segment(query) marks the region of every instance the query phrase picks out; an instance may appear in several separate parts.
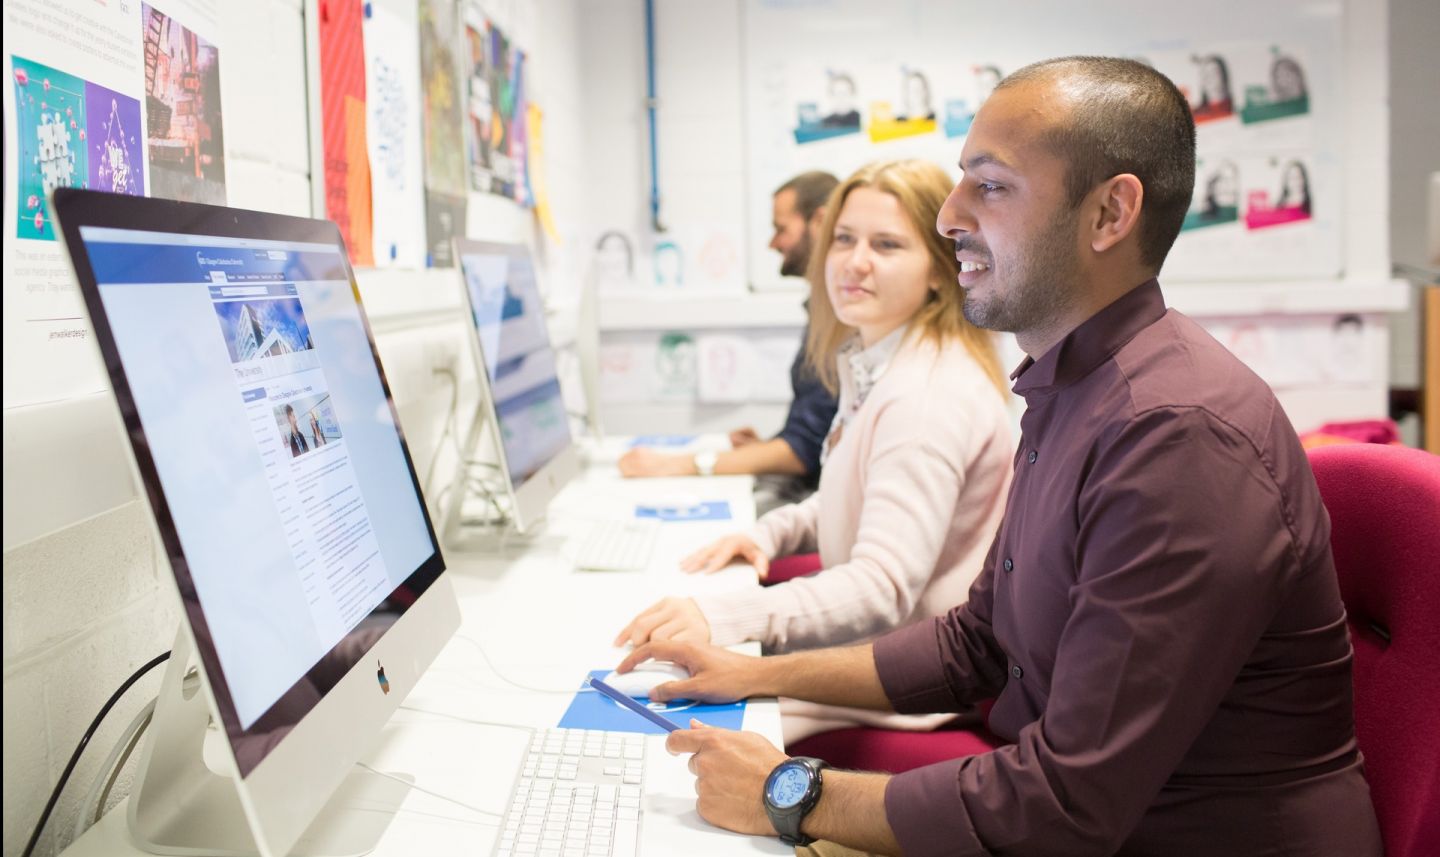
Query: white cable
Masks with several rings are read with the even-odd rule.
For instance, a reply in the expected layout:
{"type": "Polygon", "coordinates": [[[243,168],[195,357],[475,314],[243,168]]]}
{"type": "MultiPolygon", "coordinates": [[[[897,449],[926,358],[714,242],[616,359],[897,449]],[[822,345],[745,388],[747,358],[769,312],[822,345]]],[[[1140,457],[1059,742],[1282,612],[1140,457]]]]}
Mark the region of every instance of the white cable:
{"type": "Polygon", "coordinates": [[[97,774],[84,799],[77,814],[74,839],[78,839],[89,827],[98,821],[104,809],[103,804],[118,775],[149,723],[157,701],[152,698],[137,714],[123,732],[111,751],[98,770],[97,774]]]}
{"type": "Polygon", "coordinates": [[[511,679],[503,674],[491,660],[481,644],[477,640],[462,634],[454,634],[455,639],[463,640],[473,646],[480,655],[495,676],[505,683],[520,689],[538,693],[571,695],[577,692],[581,688],[573,687],[565,689],[549,688],[542,688],[529,685],[511,679]]]}
{"type": "Polygon", "coordinates": [[[533,726],[522,724],[482,720],[438,710],[423,708],[406,704],[398,706],[404,710],[447,718],[469,724],[518,730],[534,734],[536,730],[533,726]]]}
{"type": "Polygon", "coordinates": [[[357,766],[373,774],[401,783],[414,790],[454,804],[463,808],[480,814],[499,818],[503,817],[503,813],[489,810],[473,805],[444,794],[428,789],[406,779],[383,771],[378,770],[363,762],[356,762],[357,766]]]}

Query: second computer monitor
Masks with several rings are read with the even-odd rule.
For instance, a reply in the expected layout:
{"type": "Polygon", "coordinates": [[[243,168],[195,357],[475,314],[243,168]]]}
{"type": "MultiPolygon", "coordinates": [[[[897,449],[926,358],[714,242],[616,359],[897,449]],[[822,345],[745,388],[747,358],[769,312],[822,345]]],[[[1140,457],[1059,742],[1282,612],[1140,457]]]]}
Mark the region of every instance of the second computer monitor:
{"type": "Polygon", "coordinates": [[[486,412],[499,438],[500,458],[511,500],[513,524],[523,533],[543,517],[550,500],[580,471],[581,459],[571,434],[530,251],[523,245],[457,240],[457,248],[473,330],[472,338],[487,407],[486,412]]]}

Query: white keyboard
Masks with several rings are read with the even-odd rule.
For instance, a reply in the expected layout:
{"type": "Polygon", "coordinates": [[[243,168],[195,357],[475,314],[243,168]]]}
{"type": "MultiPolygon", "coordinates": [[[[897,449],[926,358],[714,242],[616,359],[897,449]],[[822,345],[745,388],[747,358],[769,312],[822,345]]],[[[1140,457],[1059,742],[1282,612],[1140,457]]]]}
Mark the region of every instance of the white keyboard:
{"type": "Polygon", "coordinates": [[[576,567],[583,570],[610,571],[641,570],[647,566],[659,533],[660,521],[656,519],[628,519],[624,520],[608,520],[596,522],[580,544],[575,561],[576,567]]]}
{"type": "Polygon", "coordinates": [[[537,731],[528,748],[494,854],[500,857],[636,857],[638,849],[645,742],[642,734],[557,728],[537,731]]]}

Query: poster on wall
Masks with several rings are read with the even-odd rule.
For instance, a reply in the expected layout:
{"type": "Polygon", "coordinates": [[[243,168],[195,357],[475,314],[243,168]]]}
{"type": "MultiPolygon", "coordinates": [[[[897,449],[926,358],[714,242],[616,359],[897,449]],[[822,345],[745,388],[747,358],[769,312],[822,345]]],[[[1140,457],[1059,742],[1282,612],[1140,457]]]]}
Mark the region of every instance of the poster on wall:
{"type": "Polygon", "coordinates": [[[318,22],[322,162],[311,170],[323,176],[321,190],[326,218],[335,222],[345,242],[352,265],[369,266],[375,263],[372,227],[372,197],[367,135],[367,98],[362,5],[361,0],[320,0],[318,22]]]}
{"type": "Polygon", "coordinates": [[[464,234],[465,194],[468,186],[460,93],[457,28],[458,9],[455,3],[442,0],[421,0],[419,7],[419,26],[423,97],[424,173],[427,237],[427,264],[437,267],[453,267],[451,238],[464,234]]]}
{"type": "Polygon", "coordinates": [[[382,5],[366,3],[368,14],[363,25],[366,74],[366,137],[371,179],[374,259],[376,265],[415,268],[425,265],[425,210],[421,150],[420,66],[417,21],[412,12],[408,19],[382,5]]]}
{"type": "Polygon", "coordinates": [[[1341,273],[1339,174],[1333,143],[1321,138],[1314,110],[1329,107],[1323,98],[1313,106],[1306,80],[1307,52],[1296,45],[1285,46],[1263,41],[1194,42],[1185,50],[1152,51],[1145,58],[1174,81],[1189,103],[1196,126],[1197,150],[1196,179],[1191,205],[1163,273],[1170,281],[1272,278],[1333,278],[1341,273]]]}
{"type": "Polygon", "coordinates": [[[226,204],[223,128],[220,93],[220,64],[218,47],[174,17],[148,4],[142,4],[143,51],[150,190],[152,196],[218,205],[226,204]]]}
{"type": "Polygon", "coordinates": [[[4,8],[3,53],[7,84],[4,95],[5,170],[4,229],[4,406],[8,408],[101,392],[108,386],[70,269],[56,240],[46,196],[57,187],[75,187],[220,204],[227,200],[221,93],[219,27],[211,4],[185,2],[97,4],[80,0],[7,0],[4,8]]]}
{"type": "Polygon", "coordinates": [[[470,2],[465,6],[465,47],[469,73],[466,77],[466,129],[470,187],[474,191],[508,197],[524,205],[532,204],[526,173],[526,148],[528,115],[524,90],[525,55],[499,26],[485,16],[478,3],[470,2]]]}
{"type": "MultiPolygon", "coordinates": [[[[1343,64],[1321,59],[1342,56],[1343,32],[1339,7],[1306,2],[1297,7],[1244,8],[1245,36],[1236,37],[1235,17],[1194,6],[1140,13],[1118,0],[1098,0],[1082,9],[1059,1],[998,7],[975,0],[897,0],[883,11],[861,0],[825,0],[825,15],[815,15],[813,5],[746,0],[743,28],[748,230],[744,246],[759,249],[769,240],[768,209],[772,190],[802,170],[823,169],[841,178],[874,160],[917,157],[940,164],[953,174],[977,114],[1006,75],[1038,59],[1075,54],[1124,56],[1147,63],[1173,80],[1186,98],[1197,126],[1199,172],[1185,226],[1162,272],[1168,282],[1332,281],[1343,275],[1341,172],[1343,64]]],[[[751,249],[746,277],[755,288],[795,288],[773,270],[773,257],[751,249]]]]}

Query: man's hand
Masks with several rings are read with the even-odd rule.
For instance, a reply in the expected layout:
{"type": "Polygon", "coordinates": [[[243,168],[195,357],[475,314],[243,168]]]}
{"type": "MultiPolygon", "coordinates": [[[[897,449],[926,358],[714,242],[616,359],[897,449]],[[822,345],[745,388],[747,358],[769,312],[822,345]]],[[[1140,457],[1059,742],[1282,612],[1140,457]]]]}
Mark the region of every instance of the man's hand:
{"type": "Polygon", "coordinates": [[[732,448],[738,448],[761,441],[760,437],[753,427],[746,427],[729,432],[729,438],[732,448]]]}
{"type": "Polygon", "coordinates": [[[639,645],[651,640],[672,640],[708,643],[711,638],[709,623],[693,598],[683,597],[667,597],[648,608],[632,620],[620,633],[614,641],[614,646],[639,645]]]}
{"type": "Polygon", "coordinates": [[[645,448],[635,448],[627,452],[619,459],[618,464],[621,474],[626,477],[657,477],[690,476],[698,475],[692,456],[663,453],[645,448]]]}
{"type": "Polygon", "coordinates": [[[680,566],[683,571],[711,573],[721,570],[738,557],[743,559],[754,567],[761,581],[767,578],[770,559],[751,538],[742,534],[736,534],[722,538],[686,557],[681,561],[680,566]]]}
{"type": "Polygon", "coordinates": [[[713,645],[671,641],[658,641],[642,644],[629,654],[617,667],[617,672],[626,673],[646,660],[655,659],[673,662],[690,672],[690,678],[661,684],[652,689],[649,698],[657,703],[677,699],[689,699],[709,703],[728,703],[762,694],[758,672],[763,666],[763,658],[737,654],[713,645]]]}
{"type": "Polygon", "coordinates": [[[700,816],[715,826],[746,834],[776,835],[762,804],[764,782],[773,768],[788,757],[759,734],[710,727],[692,718],[689,729],[672,732],[667,738],[666,747],[671,754],[693,753],[687,766],[696,777],[696,808],[700,816]]]}

